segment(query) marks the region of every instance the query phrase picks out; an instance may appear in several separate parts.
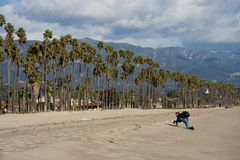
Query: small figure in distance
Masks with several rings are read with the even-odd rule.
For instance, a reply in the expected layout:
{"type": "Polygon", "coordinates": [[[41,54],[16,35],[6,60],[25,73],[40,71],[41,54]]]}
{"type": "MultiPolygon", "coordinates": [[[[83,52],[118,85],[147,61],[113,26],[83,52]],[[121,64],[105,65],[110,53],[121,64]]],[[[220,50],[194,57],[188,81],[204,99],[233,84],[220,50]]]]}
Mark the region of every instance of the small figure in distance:
{"type": "Polygon", "coordinates": [[[183,113],[177,112],[175,114],[177,118],[177,119],[173,121],[173,124],[177,124],[175,125],[178,126],[178,123],[183,122],[185,125],[186,129],[189,129],[194,130],[194,127],[192,126],[190,126],[188,117],[189,119],[190,115],[187,111],[186,111],[181,112],[183,113]]]}

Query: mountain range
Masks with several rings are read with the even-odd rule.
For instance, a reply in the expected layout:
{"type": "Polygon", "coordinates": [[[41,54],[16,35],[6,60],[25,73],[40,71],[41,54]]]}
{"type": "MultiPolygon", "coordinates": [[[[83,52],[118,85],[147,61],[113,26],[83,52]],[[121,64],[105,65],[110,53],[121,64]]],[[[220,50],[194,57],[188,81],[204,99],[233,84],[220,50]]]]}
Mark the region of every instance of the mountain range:
{"type": "MultiPolygon", "coordinates": [[[[171,47],[157,48],[145,47],[137,46],[126,43],[104,42],[106,46],[107,45],[111,45],[116,50],[122,49],[129,50],[133,51],[135,55],[140,55],[151,58],[158,62],[163,69],[171,71],[175,71],[184,73],[188,75],[197,75],[200,79],[215,81],[225,83],[230,83],[237,87],[240,87],[240,51],[217,51],[199,50],[195,49],[193,50],[185,48],[179,47],[171,47]]],[[[98,41],[93,39],[88,38],[79,39],[80,42],[85,42],[90,44],[95,47],[98,41]]],[[[0,65],[2,72],[3,70],[4,79],[6,79],[7,73],[7,69],[5,63],[0,65]]],[[[26,46],[24,50],[30,45],[38,41],[28,41],[26,46]]]]}
{"type": "MultiPolygon", "coordinates": [[[[157,48],[145,47],[137,46],[126,43],[105,42],[105,45],[110,45],[117,50],[124,49],[133,51],[135,55],[140,55],[151,58],[158,62],[162,68],[171,71],[175,71],[184,73],[190,75],[196,75],[200,78],[206,80],[215,81],[225,83],[230,83],[236,86],[240,86],[240,49],[237,51],[217,51],[199,50],[195,49],[193,50],[185,48],[179,47],[171,47],[157,48]]],[[[89,38],[84,38],[79,41],[89,43],[96,47],[97,41],[89,38]]]]}

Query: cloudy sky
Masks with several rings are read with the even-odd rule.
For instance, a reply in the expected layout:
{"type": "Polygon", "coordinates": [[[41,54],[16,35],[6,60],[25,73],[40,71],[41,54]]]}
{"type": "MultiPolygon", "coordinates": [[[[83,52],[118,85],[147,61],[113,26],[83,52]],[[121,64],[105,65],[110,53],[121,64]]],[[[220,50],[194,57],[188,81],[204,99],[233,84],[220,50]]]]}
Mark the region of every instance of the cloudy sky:
{"type": "Polygon", "coordinates": [[[153,47],[179,46],[191,48],[204,48],[211,49],[211,47],[240,46],[240,0],[64,0],[0,0],[0,14],[3,14],[9,22],[13,23],[16,28],[23,27],[27,30],[28,39],[42,40],[42,34],[44,30],[49,29],[53,31],[55,36],[58,37],[61,35],[70,34],[77,38],[89,37],[99,40],[119,42],[125,42],[137,45],[153,47]]]}

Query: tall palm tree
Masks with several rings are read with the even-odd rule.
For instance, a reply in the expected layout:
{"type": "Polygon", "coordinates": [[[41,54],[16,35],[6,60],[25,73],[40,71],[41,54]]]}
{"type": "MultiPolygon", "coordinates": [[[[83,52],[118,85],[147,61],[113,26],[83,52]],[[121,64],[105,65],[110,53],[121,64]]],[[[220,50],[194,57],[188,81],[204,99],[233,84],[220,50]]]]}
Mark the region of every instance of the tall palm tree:
{"type": "MultiPolygon", "coordinates": [[[[103,41],[99,41],[97,42],[98,54],[102,55],[103,54],[102,51],[104,47],[104,42],[103,41]]],[[[104,96],[104,91],[102,92],[103,93],[103,95],[102,95],[102,99],[101,99],[102,105],[105,105],[103,104],[103,98],[106,97],[104,96]]],[[[106,66],[103,63],[101,65],[103,65],[103,69],[106,66]]],[[[100,76],[98,77],[98,81],[99,81],[100,76]]],[[[98,85],[100,85],[98,84],[98,85]]],[[[98,94],[100,94],[98,93],[98,94]]],[[[99,91],[98,91],[99,92],[99,91]]]]}
{"type": "MultiPolygon", "coordinates": [[[[13,84],[12,97],[12,105],[15,105],[16,95],[17,92],[18,94],[18,84],[16,89],[16,82],[17,80],[19,85],[19,68],[20,66],[23,62],[22,53],[21,55],[21,50],[18,48],[13,49],[15,50],[14,53],[12,61],[14,66],[14,80],[13,84]]],[[[18,106],[19,110],[18,110],[20,113],[20,106],[18,106]]]]}
{"type": "MultiPolygon", "coordinates": [[[[94,66],[96,63],[96,56],[97,52],[96,54],[96,49],[90,45],[88,47],[88,57],[89,61],[88,64],[89,68],[87,71],[89,72],[90,69],[90,73],[88,73],[86,74],[88,75],[90,74],[90,83],[91,81],[90,85],[89,94],[92,95],[94,86],[94,81],[95,83],[94,79],[93,70],[94,70],[94,66]]],[[[93,96],[90,96],[90,99],[92,103],[93,101],[93,96]]]]}
{"type": "MultiPolygon", "coordinates": [[[[2,36],[0,36],[0,64],[4,62],[5,60],[5,56],[3,48],[4,46],[4,40],[2,36]]],[[[1,73],[0,74],[2,78],[3,76],[2,75],[2,71],[0,71],[1,73]]]]}
{"type": "MultiPolygon", "coordinates": [[[[6,27],[5,25],[5,30],[7,33],[5,39],[5,50],[7,54],[8,66],[8,96],[7,97],[8,101],[7,99],[8,111],[9,109],[10,100],[11,94],[10,96],[11,91],[11,87],[10,89],[11,83],[11,74],[10,65],[12,58],[14,54],[14,31],[15,31],[14,27],[11,23],[7,23],[6,27]]],[[[12,113],[13,111],[13,105],[11,106],[12,108],[12,113]]]]}
{"type": "Polygon", "coordinates": [[[44,51],[43,50],[44,55],[43,55],[44,73],[44,92],[45,100],[44,111],[47,111],[48,109],[48,96],[47,89],[48,73],[48,69],[47,69],[49,58],[48,60],[49,56],[49,50],[50,40],[52,37],[52,30],[51,32],[48,28],[43,34],[44,39],[43,43],[43,47],[44,51]]]}
{"type": "Polygon", "coordinates": [[[127,109],[128,105],[127,107],[128,100],[127,96],[128,92],[128,87],[127,83],[128,79],[128,76],[132,75],[134,73],[134,69],[135,67],[132,63],[133,52],[129,51],[121,51],[121,49],[119,53],[121,58],[122,56],[124,59],[124,61],[122,65],[122,70],[123,72],[121,74],[121,78],[123,81],[123,95],[125,102],[125,106],[127,109]],[[125,91],[124,93],[125,89],[126,89],[126,93],[125,95],[125,91]]]}
{"type": "Polygon", "coordinates": [[[140,74],[142,71],[143,66],[146,60],[145,59],[143,56],[136,56],[133,58],[133,62],[134,62],[137,69],[138,74],[135,80],[135,84],[136,88],[135,91],[137,95],[136,102],[137,107],[139,108],[143,107],[142,106],[142,102],[141,105],[141,107],[138,105],[140,105],[139,101],[140,102],[143,97],[142,95],[141,97],[140,85],[144,85],[142,84],[144,83],[143,76],[140,76],[140,74]],[[137,90],[138,87],[139,93],[137,90]]]}
{"type": "Polygon", "coordinates": [[[160,85],[163,90],[162,103],[162,107],[164,103],[163,103],[166,98],[166,90],[165,92],[167,81],[169,80],[170,76],[170,72],[168,71],[162,70],[164,69],[159,69],[159,73],[158,71],[160,80],[160,85]]]}
{"type": "MultiPolygon", "coordinates": [[[[18,85],[16,91],[17,95],[18,93],[19,86],[20,80],[20,67],[23,63],[23,59],[21,51],[22,51],[24,45],[27,41],[26,33],[25,32],[24,28],[20,27],[22,28],[19,28],[16,34],[17,35],[19,39],[18,38],[18,42],[21,48],[18,51],[16,55],[16,62],[15,60],[17,67],[17,79],[18,83],[17,83],[18,85]]],[[[18,94],[18,103],[19,101],[18,105],[19,103],[18,109],[19,107],[19,113],[20,111],[20,97],[18,94]]],[[[14,90],[15,92],[15,89],[14,90]]]]}
{"type": "Polygon", "coordinates": [[[111,67],[112,68],[114,67],[111,65],[113,62],[113,51],[114,51],[112,46],[106,46],[105,49],[106,55],[107,53],[106,58],[106,66],[107,64],[106,71],[108,71],[104,74],[106,74],[106,103],[108,107],[109,109],[110,107],[110,100],[111,94],[110,89],[109,85],[110,86],[111,71],[111,67]]]}
{"type": "Polygon", "coordinates": [[[156,74],[156,70],[159,66],[159,64],[158,63],[153,61],[152,59],[148,58],[146,58],[146,62],[148,65],[147,70],[146,68],[147,72],[147,78],[146,76],[148,87],[148,93],[147,91],[148,95],[147,105],[148,109],[150,107],[151,109],[152,105],[152,86],[153,80],[152,82],[155,72],[156,74]]]}
{"type": "Polygon", "coordinates": [[[97,95],[96,99],[97,103],[97,109],[99,109],[99,82],[100,78],[104,71],[104,64],[102,58],[103,57],[99,54],[97,54],[97,62],[93,71],[93,73],[96,77],[97,75],[97,95]]]}
{"type": "Polygon", "coordinates": [[[79,68],[78,83],[78,88],[77,86],[78,90],[77,92],[78,96],[78,107],[81,108],[81,86],[83,74],[83,69],[82,65],[84,61],[85,57],[85,48],[84,44],[85,46],[84,42],[82,45],[81,43],[79,49],[78,47],[77,58],[79,62],[79,68]]]}
{"type": "Polygon", "coordinates": [[[158,104],[159,102],[159,101],[160,96],[163,100],[164,97],[161,97],[160,94],[160,87],[164,90],[165,90],[166,82],[168,79],[169,73],[166,71],[162,69],[160,69],[153,75],[152,79],[153,83],[152,81],[155,90],[154,93],[154,97],[153,99],[155,104],[158,104]]]}
{"type": "Polygon", "coordinates": [[[119,60],[119,56],[117,52],[118,51],[113,51],[111,55],[111,59],[112,71],[111,70],[112,75],[111,75],[113,79],[115,82],[115,83],[112,88],[114,89],[113,92],[112,98],[112,102],[114,106],[118,103],[116,103],[117,93],[117,83],[119,76],[118,78],[119,70],[118,72],[119,60]]]}
{"type": "MultiPolygon", "coordinates": [[[[70,100],[71,100],[74,94],[75,89],[74,87],[75,83],[74,85],[75,79],[75,61],[77,60],[79,53],[80,49],[79,51],[80,46],[79,41],[78,43],[77,39],[72,38],[70,43],[72,47],[72,49],[70,53],[70,59],[72,67],[72,77],[71,75],[72,79],[71,83],[70,100]]],[[[74,110],[74,107],[72,106],[71,105],[71,109],[74,110]]]]}
{"type": "Polygon", "coordinates": [[[28,48],[27,53],[25,60],[24,67],[24,71],[26,74],[26,84],[25,88],[26,92],[26,101],[27,109],[26,107],[27,112],[34,111],[36,111],[36,106],[35,99],[38,97],[36,92],[37,92],[36,88],[38,88],[40,84],[41,80],[40,76],[38,72],[37,63],[39,58],[38,55],[40,51],[40,45],[36,43],[32,45],[28,48]],[[29,93],[29,90],[28,83],[32,85],[32,87],[31,91],[32,91],[34,87],[35,94],[34,98],[30,91],[29,93]],[[29,105],[29,98],[30,94],[32,97],[32,101],[33,105],[29,105]],[[37,83],[34,85],[35,81],[37,83]],[[29,108],[30,107],[32,108],[29,108]]]}
{"type": "Polygon", "coordinates": [[[69,62],[69,58],[67,48],[69,41],[69,36],[62,36],[60,39],[60,59],[59,64],[61,67],[61,76],[60,80],[61,92],[60,97],[61,97],[60,102],[60,106],[61,108],[59,109],[63,110],[66,110],[66,104],[64,99],[65,99],[64,89],[65,83],[64,85],[65,69],[69,62]]]}
{"type": "Polygon", "coordinates": [[[57,86],[57,77],[59,70],[60,53],[60,40],[56,38],[55,37],[52,41],[51,48],[51,58],[53,62],[52,63],[53,79],[53,92],[52,97],[53,95],[53,100],[54,110],[56,106],[56,98],[57,94],[59,98],[58,90],[59,92],[59,90],[57,86]]]}
{"type": "MultiPolygon", "coordinates": [[[[5,58],[3,47],[4,47],[4,40],[2,36],[0,36],[0,64],[4,62],[5,58]]],[[[5,26],[6,22],[5,18],[1,13],[0,16],[0,28],[4,26],[5,26]]],[[[1,73],[2,75],[2,72],[1,73]]],[[[3,79],[3,76],[2,77],[3,79]]]]}
{"type": "Polygon", "coordinates": [[[142,109],[144,106],[144,84],[146,77],[146,71],[143,69],[141,69],[141,70],[138,74],[135,80],[135,85],[139,87],[139,96],[137,104],[137,107],[142,109]]]}
{"type": "MultiPolygon", "coordinates": [[[[83,59],[84,64],[86,72],[87,72],[85,77],[89,77],[90,83],[90,88],[88,90],[84,90],[88,93],[86,93],[86,98],[88,99],[90,94],[92,94],[89,92],[92,92],[91,83],[91,79],[93,79],[93,75],[92,77],[93,71],[93,67],[95,62],[96,56],[96,52],[95,47],[94,49],[91,45],[87,44],[83,44],[82,47],[83,47],[82,49],[85,55],[83,59]]],[[[91,100],[92,102],[92,97],[90,98],[91,100]]]]}

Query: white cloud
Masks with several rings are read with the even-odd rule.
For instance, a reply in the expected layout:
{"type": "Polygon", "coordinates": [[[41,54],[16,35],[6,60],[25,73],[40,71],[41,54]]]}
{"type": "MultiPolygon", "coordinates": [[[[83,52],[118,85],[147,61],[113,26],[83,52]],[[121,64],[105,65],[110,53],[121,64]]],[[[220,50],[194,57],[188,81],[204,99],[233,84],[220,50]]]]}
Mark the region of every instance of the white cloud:
{"type": "Polygon", "coordinates": [[[8,20],[17,26],[23,26],[28,31],[29,39],[41,39],[42,33],[47,28],[54,30],[55,35],[58,36],[69,33],[78,38],[87,37],[100,39],[104,40],[123,41],[145,46],[164,46],[181,45],[186,41],[217,43],[240,43],[240,34],[239,30],[240,26],[240,1],[236,0],[214,0],[210,1],[206,0],[173,0],[169,1],[163,0],[120,0],[66,0],[30,0],[22,0],[17,4],[11,4],[0,7],[0,12],[4,14],[8,20]]]}
{"type": "Polygon", "coordinates": [[[47,29],[49,29],[53,31],[55,37],[59,37],[62,35],[71,34],[75,36],[76,38],[81,37],[90,37],[98,39],[102,39],[104,38],[100,36],[109,33],[108,28],[104,28],[103,26],[95,26],[83,25],[81,29],[79,29],[70,24],[71,25],[65,25],[63,26],[57,23],[52,23],[40,21],[36,21],[34,20],[28,19],[23,15],[19,15],[14,13],[14,9],[13,6],[9,5],[5,5],[5,6],[0,7],[0,13],[1,13],[6,16],[7,21],[13,24],[14,24],[15,30],[16,30],[20,27],[24,27],[27,33],[27,35],[28,39],[35,40],[42,40],[42,36],[44,31],[47,29]]]}

